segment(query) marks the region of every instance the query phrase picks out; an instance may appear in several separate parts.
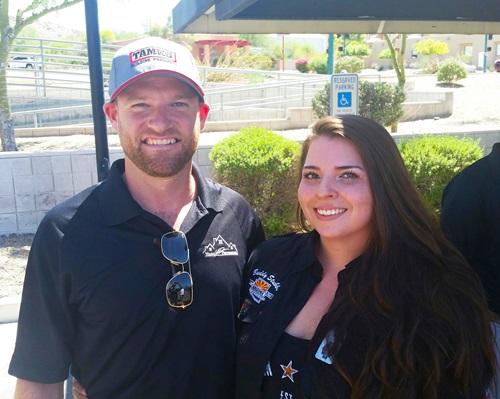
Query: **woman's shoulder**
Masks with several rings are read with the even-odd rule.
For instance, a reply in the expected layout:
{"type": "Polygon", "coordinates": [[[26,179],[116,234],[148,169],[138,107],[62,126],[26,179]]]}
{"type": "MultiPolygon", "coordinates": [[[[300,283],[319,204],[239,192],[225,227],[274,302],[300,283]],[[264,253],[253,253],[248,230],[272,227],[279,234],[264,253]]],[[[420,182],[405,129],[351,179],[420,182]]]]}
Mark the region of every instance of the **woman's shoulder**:
{"type": "Polygon", "coordinates": [[[249,260],[250,268],[257,268],[269,271],[276,271],[284,269],[288,272],[297,268],[301,269],[311,264],[315,257],[311,240],[311,233],[290,233],[285,235],[275,236],[260,244],[252,253],[249,260]]]}
{"type": "Polygon", "coordinates": [[[260,244],[254,251],[254,255],[261,255],[265,254],[267,256],[274,254],[278,255],[284,251],[288,254],[292,252],[295,253],[299,251],[303,251],[308,245],[308,243],[311,237],[311,233],[287,233],[289,234],[280,235],[270,238],[260,244]]]}

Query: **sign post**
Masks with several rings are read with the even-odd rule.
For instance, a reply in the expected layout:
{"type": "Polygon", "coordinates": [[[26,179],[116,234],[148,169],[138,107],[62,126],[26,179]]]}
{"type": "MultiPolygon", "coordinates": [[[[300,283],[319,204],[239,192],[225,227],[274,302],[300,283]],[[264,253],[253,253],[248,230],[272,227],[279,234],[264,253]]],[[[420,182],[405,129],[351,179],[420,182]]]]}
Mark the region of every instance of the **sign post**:
{"type": "Polygon", "coordinates": [[[330,107],[331,115],[358,115],[358,88],[359,82],[357,74],[347,74],[343,73],[341,74],[333,74],[331,78],[330,103],[330,107]]]}

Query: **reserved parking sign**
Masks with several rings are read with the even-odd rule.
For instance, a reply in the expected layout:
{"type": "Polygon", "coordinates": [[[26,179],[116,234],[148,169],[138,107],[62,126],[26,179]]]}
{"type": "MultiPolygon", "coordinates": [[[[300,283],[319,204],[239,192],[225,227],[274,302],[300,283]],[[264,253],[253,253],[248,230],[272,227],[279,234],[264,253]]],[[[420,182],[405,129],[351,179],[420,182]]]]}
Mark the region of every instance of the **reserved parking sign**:
{"type": "Polygon", "coordinates": [[[331,115],[347,115],[349,114],[358,115],[358,74],[343,74],[333,74],[331,78],[331,88],[330,93],[331,115]]]}

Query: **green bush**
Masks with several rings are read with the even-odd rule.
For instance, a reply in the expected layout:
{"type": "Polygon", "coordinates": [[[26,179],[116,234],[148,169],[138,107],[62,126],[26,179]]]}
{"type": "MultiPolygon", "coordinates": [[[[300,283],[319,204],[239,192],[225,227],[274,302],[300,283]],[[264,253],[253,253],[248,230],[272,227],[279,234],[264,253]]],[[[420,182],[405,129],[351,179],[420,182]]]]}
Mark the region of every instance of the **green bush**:
{"type": "Polygon", "coordinates": [[[396,124],[400,120],[404,113],[402,105],[406,96],[402,87],[385,82],[375,82],[359,81],[359,114],[372,119],[384,126],[390,126],[396,124]]]}
{"type": "Polygon", "coordinates": [[[438,82],[446,83],[449,84],[465,78],[467,77],[468,73],[465,67],[461,63],[454,59],[449,59],[441,63],[439,67],[436,75],[438,82]]]}
{"type": "Polygon", "coordinates": [[[314,115],[319,119],[330,115],[330,87],[331,87],[330,83],[326,83],[324,87],[315,94],[311,101],[311,105],[313,110],[314,115]]]}
{"type": "MultiPolygon", "coordinates": [[[[404,113],[402,105],[405,99],[405,94],[403,89],[398,86],[393,85],[386,82],[378,82],[374,83],[363,81],[359,81],[359,114],[372,119],[384,126],[390,126],[397,123],[404,113]]],[[[311,103],[314,115],[318,118],[321,118],[330,115],[330,83],[326,83],[324,87],[315,94],[311,103]]]]}
{"type": "Polygon", "coordinates": [[[287,139],[266,128],[244,128],[215,145],[208,156],[214,167],[214,174],[215,180],[237,191],[244,196],[260,217],[265,231],[268,237],[287,232],[293,229],[294,211],[296,202],[298,173],[297,169],[300,146],[298,142],[287,139]]]}
{"type": "Polygon", "coordinates": [[[309,65],[309,70],[314,72],[318,74],[327,74],[328,72],[327,57],[326,53],[325,55],[319,55],[315,56],[310,60],[309,65]]]}
{"type": "Polygon", "coordinates": [[[438,218],[440,213],[442,192],[449,181],[460,171],[483,156],[483,152],[479,146],[479,141],[468,138],[458,138],[447,135],[424,135],[419,137],[403,140],[398,147],[412,179],[417,189],[424,198],[430,212],[438,218]]]}
{"type": "Polygon", "coordinates": [[[360,73],[364,67],[364,63],[359,57],[351,56],[345,56],[337,60],[334,66],[334,73],[340,73],[341,71],[345,71],[348,73],[360,73]]]}

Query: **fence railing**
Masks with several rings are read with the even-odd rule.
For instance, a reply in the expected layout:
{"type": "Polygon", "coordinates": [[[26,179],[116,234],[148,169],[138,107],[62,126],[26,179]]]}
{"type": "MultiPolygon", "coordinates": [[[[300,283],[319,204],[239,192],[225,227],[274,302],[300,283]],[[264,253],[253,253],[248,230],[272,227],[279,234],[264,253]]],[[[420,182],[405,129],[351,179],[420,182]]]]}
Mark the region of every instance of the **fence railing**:
{"type": "MultiPolygon", "coordinates": [[[[36,67],[32,69],[7,68],[8,87],[15,127],[36,127],[88,123],[92,123],[90,83],[86,43],[66,41],[28,38],[19,38],[10,56],[29,56],[34,58],[36,67]]],[[[330,79],[329,75],[304,74],[292,72],[249,70],[200,66],[199,70],[207,101],[212,108],[208,120],[213,122],[239,120],[270,119],[284,119],[289,107],[310,107],[312,98],[330,79]]],[[[107,85],[112,57],[119,46],[103,44],[101,49],[104,80],[104,93],[107,98],[107,85]]],[[[381,74],[360,77],[369,80],[382,80],[381,74]]]]}

